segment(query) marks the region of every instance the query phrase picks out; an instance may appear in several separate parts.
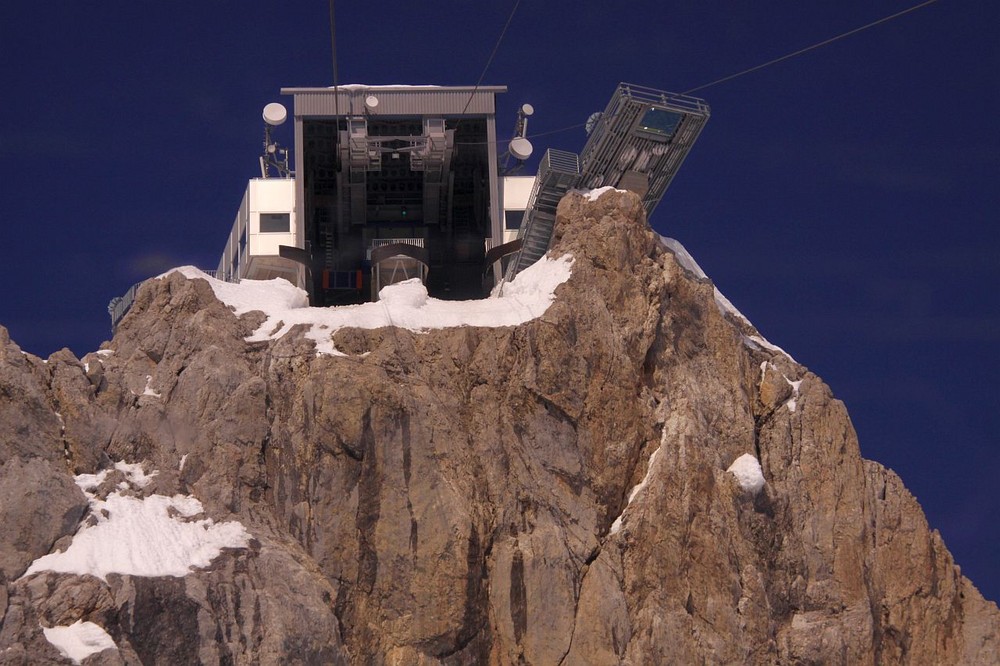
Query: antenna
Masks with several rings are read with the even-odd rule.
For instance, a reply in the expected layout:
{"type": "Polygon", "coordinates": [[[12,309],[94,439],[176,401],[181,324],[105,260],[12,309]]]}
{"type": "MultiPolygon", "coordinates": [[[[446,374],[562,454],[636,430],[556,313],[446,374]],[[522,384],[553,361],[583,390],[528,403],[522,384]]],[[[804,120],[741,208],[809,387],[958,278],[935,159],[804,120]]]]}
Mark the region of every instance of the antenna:
{"type": "Polygon", "coordinates": [[[604,112],[593,112],[588,118],[585,124],[585,130],[588,137],[597,126],[604,112]]]}
{"type": "Polygon", "coordinates": [[[265,125],[265,131],[263,147],[263,152],[259,159],[261,171],[261,178],[269,178],[269,168],[273,168],[282,178],[290,178],[292,173],[289,167],[289,151],[281,146],[272,137],[272,129],[281,125],[287,120],[287,110],[282,104],[274,102],[265,105],[262,114],[265,125]]]}
{"type": "Polygon", "coordinates": [[[269,125],[274,127],[279,126],[285,122],[287,118],[287,110],[281,103],[273,102],[266,105],[263,110],[263,120],[269,125]]]}
{"type": "Polygon", "coordinates": [[[508,149],[509,153],[520,163],[529,158],[533,151],[533,147],[529,140],[523,137],[515,137],[510,141],[508,149]]]}
{"type": "Polygon", "coordinates": [[[519,108],[513,136],[508,145],[508,154],[504,157],[503,170],[505,175],[515,173],[523,166],[523,162],[531,156],[533,149],[531,142],[525,137],[527,131],[528,117],[534,114],[533,105],[525,103],[519,108]],[[511,156],[515,159],[514,167],[509,167],[511,156]]]}

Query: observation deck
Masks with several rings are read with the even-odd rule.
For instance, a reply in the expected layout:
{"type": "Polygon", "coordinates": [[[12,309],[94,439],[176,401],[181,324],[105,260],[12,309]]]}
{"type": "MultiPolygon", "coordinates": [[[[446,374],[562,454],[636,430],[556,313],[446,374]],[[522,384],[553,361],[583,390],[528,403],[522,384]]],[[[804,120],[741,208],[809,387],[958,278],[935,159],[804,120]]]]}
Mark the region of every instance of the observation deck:
{"type": "Polygon", "coordinates": [[[709,118],[710,110],[706,102],[698,98],[622,83],[617,88],[605,110],[599,114],[580,157],[570,152],[549,150],[543,158],[518,238],[524,242],[509,264],[505,279],[511,280],[520,272],[537,261],[549,248],[557,203],[565,193],[574,188],[594,189],[607,186],[633,191],[641,197],[647,217],[653,213],[709,118]]]}
{"type": "Polygon", "coordinates": [[[698,98],[623,83],[618,86],[607,107],[596,123],[581,154],[581,178],[578,186],[591,189],[608,186],[634,191],[641,196],[647,216],[656,208],[709,118],[710,110],[706,102],[698,98]]]}

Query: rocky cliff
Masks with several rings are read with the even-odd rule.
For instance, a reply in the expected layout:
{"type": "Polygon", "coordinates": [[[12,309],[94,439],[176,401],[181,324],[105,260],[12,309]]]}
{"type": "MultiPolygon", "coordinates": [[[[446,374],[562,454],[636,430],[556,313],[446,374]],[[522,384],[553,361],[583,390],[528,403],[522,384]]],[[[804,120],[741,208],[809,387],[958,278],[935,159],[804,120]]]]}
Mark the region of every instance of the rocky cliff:
{"type": "Polygon", "coordinates": [[[177,273],[147,282],[107,348],[78,360],[65,350],[44,361],[22,353],[0,328],[0,664],[70,663],[67,654],[88,664],[342,664],[995,663],[1000,657],[1000,614],[963,575],[895,473],[862,458],[848,415],[821,380],[768,342],[723,299],[678,245],[663,241],[647,227],[635,195],[609,191],[595,200],[573,193],[561,202],[551,256],[571,255],[572,272],[544,313],[515,326],[467,326],[415,331],[400,326],[331,328],[332,344],[342,355],[316,354],[317,325],[268,322],[262,313],[234,314],[206,281],[177,273]]]}

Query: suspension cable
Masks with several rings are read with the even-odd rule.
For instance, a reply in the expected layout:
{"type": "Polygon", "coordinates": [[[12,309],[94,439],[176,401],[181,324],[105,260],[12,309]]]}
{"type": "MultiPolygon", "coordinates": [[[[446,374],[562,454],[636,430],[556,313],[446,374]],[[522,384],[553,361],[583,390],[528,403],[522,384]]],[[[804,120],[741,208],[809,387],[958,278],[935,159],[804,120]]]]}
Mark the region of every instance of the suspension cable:
{"type": "MultiPolygon", "coordinates": [[[[736,78],[762,69],[805,53],[814,50],[907,14],[937,2],[939,0],[925,0],[925,1],[906,9],[845,32],[753,67],[741,71],[689,89],[681,93],[686,95],[736,78]]],[[[529,138],[535,138],[564,132],[583,127],[587,123],[578,123],[572,125],[531,135],[529,138]]],[[[495,143],[501,143],[500,139],[495,143]]]]}
{"type": "Polygon", "coordinates": [[[331,41],[333,78],[334,88],[335,115],[339,118],[339,94],[338,90],[339,82],[336,41],[336,29],[334,0],[329,0],[329,17],[331,41]]]}
{"type": "Polygon", "coordinates": [[[685,91],[681,94],[689,94],[739,77],[762,69],[832,43],[852,35],[889,21],[937,2],[939,0],[927,0],[923,2],[906,9],[827,39],[753,67],[735,73],[685,91]]]}
{"type": "Polygon", "coordinates": [[[484,78],[486,73],[490,66],[506,33],[517,10],[521,0],[516,0],[514,5],[486,63],[473,90],[462,111],[461,115],[465,114],[484,78]]]}

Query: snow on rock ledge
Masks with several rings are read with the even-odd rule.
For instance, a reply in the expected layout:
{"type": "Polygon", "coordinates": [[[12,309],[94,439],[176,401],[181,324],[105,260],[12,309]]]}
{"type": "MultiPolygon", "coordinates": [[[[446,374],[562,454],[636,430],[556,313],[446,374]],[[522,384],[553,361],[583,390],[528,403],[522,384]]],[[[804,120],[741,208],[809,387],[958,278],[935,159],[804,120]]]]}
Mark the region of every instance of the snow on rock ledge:
{"type": "MultiPolygon", "coordinates": [[[[660,243],[672,253],[680,266],[698,278],[704,280],[711,280],[693,257],[680,242],[675,239],[660,235],[660,243]]],[[[731,301],[713,284],[715,304],[721,314],[730,316],[745,326],[756,332],[756,329],[747,317],[733,305],[731,301]]],[[[758,333],[744,336],[744,343],[751,348],[763,349],[786,356],[790,361],[795,362],[794,358],[783,349],[773,344],[758,333]]]]}
{"type": "Polygon", "coordinates": [[[110,648],[118,649],[113,639],[103,628],[94,623],[78,620],[69,626],[42,627],[45,638],[58,649],[61,654],[78,664],[87,657],[110,648]]]}
{"type": "Polygon", "coordinates": [[[752,454],[743,454],[734,461],[727,471],[734,475],[743,490],[756,494],[763,488],[765,481],[759,462],[752,454]]]}
{"type": "Polygon", "coordinates": [[[569,279],[573,260],[569,254],[555,259],[544,257],[518,275],[516,279],[504,285],[502,293],[484,299],[464,301],[444,301],[429,297],[425,286],[417,278],[382,288],[379,302],[327,308],[309,307],[306,293],[281,278],[267,281],[243,280],[238,285],[217,280],[190,266],[173,269],[161,277],[175,271],[187,277],[207,280],[219,300],[233,309],[236,315],[259,310],[268,317],[246,341],[251,342],[279,339],[299,323],[311,325],[305,335],[315,342],[317,354],[345,355],[334,347],[331,336],[339,329],[349,327],[372,329],[393,326],[419,332],[435,329],[468,326],[494,327],[519,325],[542,315],[554,300],[554,289],[569,279]]]}
{"type": "Polygon", "coordinates": [[[632,488],[629,494],[625,508],[622,512],[613,522],[609,532],[610,536],[616,534],[622,529],[625,510],[629,507],[639,494],[648,484],[653,473],[653,467],[658,455],[663,447],[663,443],[665,439],[666,430],[664,430],[664,434],[661,438],[661,445],[651,454],[647,464],[647,470],[645,475],[641,482],[632,488]]]}
{"type": "Polygon", "coordinates": [[[626,192],[626,190],[618,189],[612,186],[604,186],[596,189],[578,189],[573,191],[585,197],[590,202],[595,202],[604,194],[612,191],[622,193],[626,192]]]}
{"type": "MultiPolygon", "coordinates": [[[[115,492],[100,500],[94,491],[104,482],[110,469],[95,474],[82,474],[74,478],[89,499],[92,524],[88,521],[83,522],[65,552],[54,552],[36,559],[28,568],[24,576],[45,571],[51,571],[94,576],[103,580],[111,573],[145,576],[185,576],[194,568],[205,568],[226,548],[245,548],[251,537],[242,524],[236,521],[217,523],[208,518],[194,519],[204,512],[201,502],[192,496],[176,495],[172,497],[155,494],[142,498],[115,492]]],[[[119,484],[119,490],[129,492],[144,487],[156,473],[144,474],[140,465],[118,462],[115,468],[128,479],[119,484]]]]}

